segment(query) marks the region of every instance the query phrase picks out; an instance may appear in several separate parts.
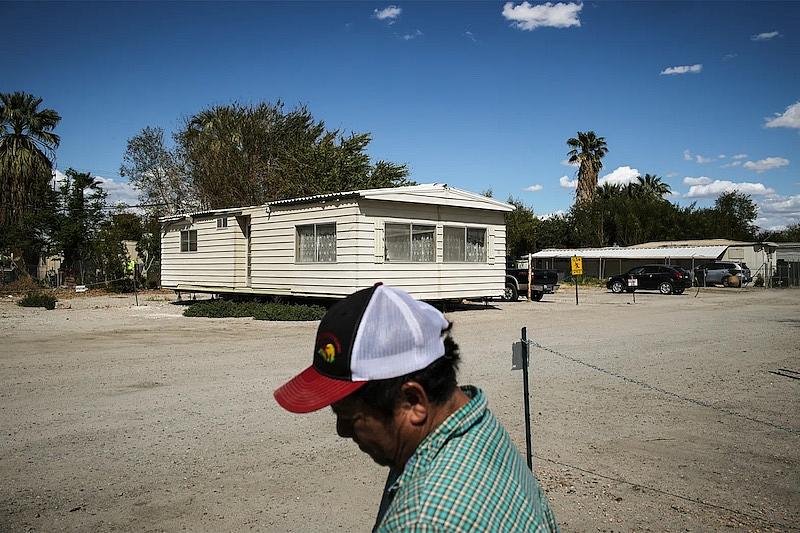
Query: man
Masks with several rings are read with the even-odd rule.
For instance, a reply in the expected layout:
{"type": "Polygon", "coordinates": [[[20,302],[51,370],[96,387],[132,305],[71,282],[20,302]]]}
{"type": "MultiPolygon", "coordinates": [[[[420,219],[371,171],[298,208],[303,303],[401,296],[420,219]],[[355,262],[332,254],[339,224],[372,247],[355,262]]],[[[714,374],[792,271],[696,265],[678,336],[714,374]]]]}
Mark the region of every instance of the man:
{"type": "Polygon", "coordinates": [[[277,402],[290,412],[303,413],[331,406],[335,415],[338,435],[351,439],[378,464],[391,467],[373,532],[430,531],[444,532],[471,531],[545,532],[558,530],[552,511],[538,483],[503,428],[488,409],[484,394],[474,386],[457,387],[456,376],[460,351],[449,335],[450,324],[437,309],[398,289],[379,284],[351,295],[331,307],[322,320],[318,330],[312,365],[274,392],[277,402]]]}

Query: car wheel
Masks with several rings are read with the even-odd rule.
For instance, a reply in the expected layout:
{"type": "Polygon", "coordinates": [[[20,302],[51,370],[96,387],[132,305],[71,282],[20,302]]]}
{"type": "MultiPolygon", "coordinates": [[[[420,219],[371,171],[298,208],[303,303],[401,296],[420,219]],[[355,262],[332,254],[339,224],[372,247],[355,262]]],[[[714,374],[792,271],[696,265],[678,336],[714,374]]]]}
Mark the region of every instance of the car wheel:
{"type": "Polygon", "coordinates": [[[543,293],[539,292],[536,292],[532,294],[532,299],[537,302],[542,300],[543,296],[543,293]]]}
{"type": "Polygon", "coordinates": [[[510,283],[506,283],[504,291],[503,298],[506,301],[518,301],[518,291],[514,284],[510,283]]]}
{"type": "Polygon", "coordinates": [[[674,294],[679,295],[683,294],[684,293],[684,289],[683,288],[679,288],[674,290],[674,294]]]}
{"type": "Polygon", "coordinates": [[[659,285],[659,290],[662,294],[667,295],[672,294],[673,290],[673,285],[669,282],[661,282],[659,285]]]}
{"type": "Polygon", "coordinates": [[[625,286],[623,282],[618,280],[615,280],[611,285],[611,290],[612,292],[617,294],[621,293],[625,290],[625,286]]]}

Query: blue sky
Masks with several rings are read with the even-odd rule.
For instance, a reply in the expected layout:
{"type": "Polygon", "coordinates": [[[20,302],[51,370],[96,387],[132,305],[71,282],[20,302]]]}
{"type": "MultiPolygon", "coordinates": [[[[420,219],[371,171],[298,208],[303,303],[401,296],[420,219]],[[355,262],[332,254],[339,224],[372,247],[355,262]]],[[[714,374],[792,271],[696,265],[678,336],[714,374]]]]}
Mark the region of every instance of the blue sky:
{"type": "Polygon", "coordinates": [[[500,200],[514,195],[543,215],[568,209],[574,198],[575,168],[565,165],[567,139],[578,131],[595,130],[610,146],[601,176],[620,183],[646,172],[661,176],[677,193],[671,201],[709,206],[720,192],[733,188],[752,194],[760,207],[759,225],[767,229],[800,220],[800,3],[596,2],[547,4],[510,2],[278,3],[5,3],[0,3],[0,17],[4,22],[4,44],[0,51],[0,92],[23,90],[38,95],[62,116],[57,164],[60,171],[72,167],[102,176],[115,199],[135,202],[135,195],[117,174],[127,139],[149,125],[174,131],[185,118],[213,104],[283,100],[290,107],[303,103],[330,128],[372,133],[371,156],[407,164],[418,183],[441,182],[476,192],[491,188],[500,200]]]}

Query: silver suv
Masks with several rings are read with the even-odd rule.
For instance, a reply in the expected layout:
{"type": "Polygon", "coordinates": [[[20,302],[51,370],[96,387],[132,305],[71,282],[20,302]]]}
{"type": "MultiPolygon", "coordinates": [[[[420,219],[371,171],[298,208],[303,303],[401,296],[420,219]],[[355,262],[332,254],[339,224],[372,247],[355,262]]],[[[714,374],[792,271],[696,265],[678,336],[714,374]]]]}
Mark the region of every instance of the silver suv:
{"type": "Polygon", "coordinates": [[[744,262],[730,262],[718,261],[716,262],[704,264],[696,267],[694,271],[696,284],[700,286],[706,285],[721,284],[725,286],[733,285],[738,286],[752,281],[751,271],[744,262]],[[739,278],[733,281],[732,277],[739,278]]]}

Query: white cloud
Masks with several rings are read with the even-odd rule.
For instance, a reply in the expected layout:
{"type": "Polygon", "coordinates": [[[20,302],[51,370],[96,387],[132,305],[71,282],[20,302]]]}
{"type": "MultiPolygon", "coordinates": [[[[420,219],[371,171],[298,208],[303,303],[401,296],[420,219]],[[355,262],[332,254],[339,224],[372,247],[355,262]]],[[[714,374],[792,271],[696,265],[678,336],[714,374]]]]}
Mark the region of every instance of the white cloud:
{"type": "MultiPolygon", "coordinates": [[[[140,191],[131,185],[126,181],[118,180],[92,174],[95,180],[99,183],[101,188],[108,193],[107,202],[108,206],[114,206],[120,203],[127,205],[137,205],[139,202],[139,197],[140,191]]],[[[54,179],[58,187],[68,178],[65,174],[56,168],[54,171],[54,179]]]]}
{"type": "Polygon", "coordinates": [[[555,211],[550,213],[546,213],[538,216],[539,220],[547,220],[554,217],[566,215],[564,210],[557,210],[555,211]]]}
{"type": "Polygon", "coordinates": [[[737,160],[744,159],[748,157],[747,154],[741,153],[732,156],[732,159],[737,160]]]}
{"type": "Polygon", "coordinates": [[[565,166],[576,167],[580,166],[578,162],[572,163],[570,163],[568,159],[565,159],[561,161],[561,164],[565,166]]]}
{"type": "Polygon", "coordinates": [[[727,164],[721,165],[721,168],[728,168],[737,167],[741,165],[742,165],[742,161],[734,161],[732,162],[727,164]]]}
{"type": "Polygon", "coordinates": [[[770,157],[756,161],[748,161],[743,164],[743,167],[756,172],[760,173],[780,167],[786,166],[791,162],[787,159],[778,157],[770,157]]]}
{"type": "Polygon", "coordinates": [[[531,192],[535,192],[539,191],[543,189],[543,186],[540,184],[535,184],[530,186],[523,189],[524,191],[531,192]]]}
{"type": "Polygon", "coordinates": [[[732,53],[728,53],[730,54],[725,54],[723,57],[723,61],[728,61],[738,57],[738,54],[732,53]]]}
{"type": "Polygon", "coordinates": [[[753,35],[750,37],[751,41],[763,41],[770,40],[780,35],[779,31],[773,31],[753,35]]]}
{"type": "MultiPolygon", "coordinates": [[[[693,160],[700,164],[706,164],[714,161],[714,158],[706,157],[702,155],[698,154],[692,154],[690,150],[686,149],[683,153],[684,160],[691,161],[693,160]]],[[[724,158],[726,156],[719,156],[720,158],[724,158]]]]}
{"type": "Polygon", "coordinates": [[[512,22],[512,26],[522,30],[531,31],[539,27],[567,28],[574,26],[580,27],[579,14],[583,7],[583,3],[558,3],[554,4],[550,2],[538,5],[533,5],[525,1],[515,7],[514,2],[505,2],[502,12],[502,17],[512,22]]]}
{"type": "Polygon", "coordinates": [[[660,75],[680,75],[690,73],[700,73],[702,70],[702,64],[696,64],[690,65],[668,67],[661,71],[660,75]]]}
{"type": "MultiPolygon", "coordinates": [[[[737,191],[746,194],[757,196],[775,193],[773,189],[767,187],[761,183],[739,182],[733,182],[725,180],[715,180],[700,184],[691,185],[685,197],[690,198],[701,198],[716,197],[723,193],[737,191]]],[[[690,184],[686,181],[695,178],[684,178],[684,183],[690,184]]],[[[697,178],[697,180],[704,179],[709,178],[697,178]]]]}
{"type": "Polygon", "coordinates": [[[398,7],[394,5],[390,5],[383,9],[375,9],[373,12],[373,17],[377,19],[382,21],[386,21],[390,24],[393,24],[402,12],[402,8],[398,7]]]}
{"type": "Polygon", "coordinates": [[[719,160],[720,159],[725,159],[727,156],[725,154],[721,154],[717,156],[719,160]]]}
{"type": "Polygon", "coordinates": [[[559,183],[562,188],[575,189],[577,188],[578,179],[573,180],[571,180],[565,175],[559,179],[559,183]]]}
{"type": "Polygon", "coordinates": [[[111,178],[107,178],[100,176],[95,176],[95,179],[99,182],[101,187],[108,193],[107,203],[112,206],[121,203],[128,205],[135,205],[139,203],[139,190],[134,187],[127,182],[121,181],[116,181],[111,178]]]}
{"type": "Polygon", "coordinates": [[[754,200],[759,207],[759,217],[756,222],[760,228],[773,230],[784,229],[789,225],[800,223],[800,195],[785,196],[775,194],[754,200]]]}
{"type": "Polygon", "coordinates": [[[408,40],[412,40],[417,38],[423,36],[423,32],[421,32],[418,28],[415,32],[408,34],[406,34],[402,35],[402,39],[408,41],[408,40]]]}
{"type": "Polygon", "coordinates": [[[780,127],[800,129],[800,101],[799,101],[787,107],[783,114],[775,113],[775,117],[766,122],[765,127],[770,128],[776,128],[780,127]]]}
{"type": "Polygon", "coordinates": [[[473,33],[470,31],[465,31],[463,35],[471,40],[471,41],[476,42],[477,42],[477,40],[473,33]]]}
{"type": "Polygon", "coordinates": [[[637,181],[636,179],[640,174],[639,170],[628,166],[621,166],[605,176],[601,177],[598,181],[598,185],[602,185],[606,183],[613,185],[617,185],[624,186],[630,183],[637,181]]]}
{"type": "Polygon", "coordinates": [[[706,185],[714,181],[710,178],[706,177],[684,177],[683,182],[684,184],[692,186],[697,185],[706,185]]]}

